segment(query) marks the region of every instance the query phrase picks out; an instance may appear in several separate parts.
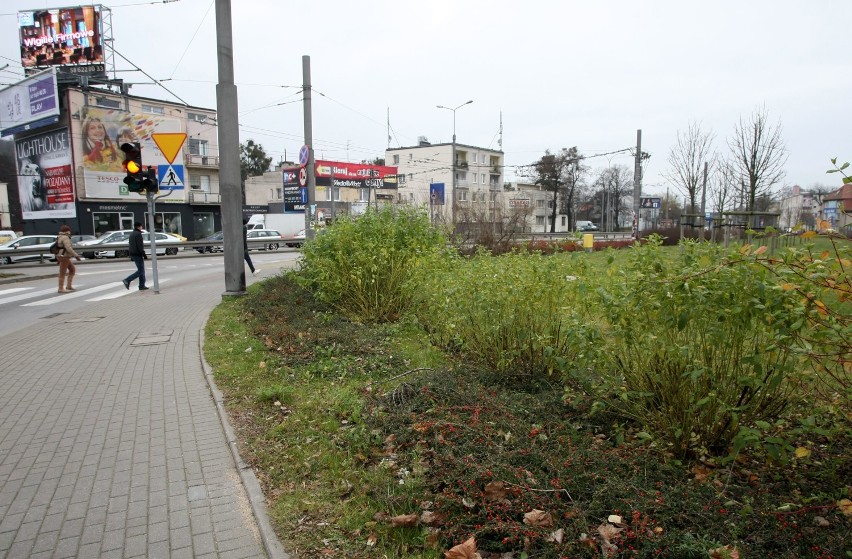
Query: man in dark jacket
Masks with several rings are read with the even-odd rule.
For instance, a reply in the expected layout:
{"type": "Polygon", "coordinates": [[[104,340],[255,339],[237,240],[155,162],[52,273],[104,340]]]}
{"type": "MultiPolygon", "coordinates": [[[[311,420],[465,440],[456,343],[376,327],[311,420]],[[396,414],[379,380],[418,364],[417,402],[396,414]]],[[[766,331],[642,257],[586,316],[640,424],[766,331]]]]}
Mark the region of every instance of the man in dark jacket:
{"type": "Polygon", "coordinates": [[[244,244],[244,260],[248,265],[252,275],[256,275],[260,270],[255,268],[252,261],[249,253],[247,237],[248,235],[248,226],[247,228],[248,220],[244,218],[243,222],[244,244]]]}
{"type": "Polygon", "coordinates": [[[134,225],[134,231],[130,234],[129,241],[129,257],[136,265],[137,270],[122,281],[126,289],[130,289],[130,284],[134,279],[139,278],[139,291],[150,289],[144,285],[146,280],[144,261],[147,257],[144,250],[144,246],[142,234],[142,223],[136,222],[134,225]]]}

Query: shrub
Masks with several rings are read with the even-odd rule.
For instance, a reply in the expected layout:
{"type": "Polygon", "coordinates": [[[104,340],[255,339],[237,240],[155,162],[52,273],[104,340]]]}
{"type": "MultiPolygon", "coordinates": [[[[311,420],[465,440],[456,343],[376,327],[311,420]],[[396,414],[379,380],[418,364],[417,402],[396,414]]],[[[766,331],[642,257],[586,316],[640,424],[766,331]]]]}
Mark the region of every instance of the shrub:
{"type": "Polygon", "coordinates": [[[452,268],[441,274],[434,275],[424,287],[421,301],[416,307],[417,316],[438,345],[456,349],[510,378],[521,381],[556,373],[567,374],[579,367],[589,356],[597,336],[597,326],[587,310],[585,282],[582,277],[584,261],[565,257],[517,253],[495,257],[482,250],[477,256],[467,260],[457,260],[452,268]]]}
{"type": "Polygon", "coordinates": [[[415,209],[386,207],[354,218],[339,220],[304,246],[302,266],[298,276],[300,283],[314,292],[317,298],[331,305],[350,318],[367,322],[393,321],[408,309],[420,279],[426,275],[425,268],[438,262],[447,241],[440,232],[432,228],[428,216],[423,212],[415,209]]]}
{"type": "Polygon", "coordinates": [[[660,263],[660,238],[653,238],[632,252],[629,267],[616,273],[623,280],[599,289],[600,303],[608,318],[610,329],[606,336],[609,366],[602,370],[603,394],[611,409],[644,425],[653,436],[669,444],[678,457],[704,452],[723,453],[744,428],[768,427],[787,405],[791,388],[788,379],[797,360],[778,343],[779,332],[797,319],[790,309],[795,299],[775,285],[768,271],[753,264],[724,262],[718,247],[692,242],[684,243],[684,254],[678,265],[667,268],[660,263]]]}

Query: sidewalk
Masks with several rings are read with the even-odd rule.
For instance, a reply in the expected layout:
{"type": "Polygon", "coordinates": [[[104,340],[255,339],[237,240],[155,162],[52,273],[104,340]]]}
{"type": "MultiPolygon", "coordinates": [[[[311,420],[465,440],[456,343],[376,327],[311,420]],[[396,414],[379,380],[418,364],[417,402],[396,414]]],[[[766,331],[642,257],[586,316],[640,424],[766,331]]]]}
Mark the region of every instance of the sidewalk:
{"type": "Polygon", "coordinates": [[[270,529],[257,479],[236,454],[236,442],[222,411],[220,398],[201,355],[202,331],[210,311],[220,302],[224,286],[220,283],[208,286],[171,284],[158,295],[150,291],[89,304],[79,313],[47,316],[37,324],[0,338],[4,356],[0,365],[0,558],[38,557],[163,558],[195,557],[222,558],[288,557],[270,529]]]}

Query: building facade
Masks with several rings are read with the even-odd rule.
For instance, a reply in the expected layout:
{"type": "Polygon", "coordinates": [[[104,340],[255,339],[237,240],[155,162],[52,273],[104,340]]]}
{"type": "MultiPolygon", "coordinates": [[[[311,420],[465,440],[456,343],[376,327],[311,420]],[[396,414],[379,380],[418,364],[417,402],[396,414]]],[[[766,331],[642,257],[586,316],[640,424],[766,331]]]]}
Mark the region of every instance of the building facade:
{"type": "Polygon", "coordinates": [[[129,95],[107,89],[87,88],[73,85],[60,88],[60,115],[55,124],[14,135],[15,157],[18,170],[17,204],[10,204],[13,224],[26,234],[55,234],[58,222],[68,224],[75,233],[99,235],[108,230],[131,229],[135,220],[149,224],[146,196],[127,191],[121,144],[138,142],[142,148],[142,165],[157,170],[162,198],[156,200],[155,229],[184,236],[190,239],[199,239],[221,229],[216,114],[214,110],[129,95]],[[186,140],[175,153],[163,153],[154,137],[160,134],[185,134],[186,140]]]}

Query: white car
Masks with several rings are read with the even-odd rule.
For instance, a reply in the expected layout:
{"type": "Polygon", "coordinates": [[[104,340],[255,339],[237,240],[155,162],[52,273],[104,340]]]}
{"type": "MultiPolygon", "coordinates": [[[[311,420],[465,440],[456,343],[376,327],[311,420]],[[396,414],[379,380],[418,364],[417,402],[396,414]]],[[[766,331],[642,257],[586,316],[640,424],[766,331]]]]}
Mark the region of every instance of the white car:
{"type": "Polygon", "coordinates": [[[43,257],[48,260],[52,261],[56,258],[49,252],[49,248],[56,240],[56,235],[26,235],[6,242],[0,245],[0,264],[6,265],[15,262],[30,260],[39,260],[43,257]],[[44,254],[36,254],[16,255],[15,252],[21,250],[35,250],[37,249],[44,249],[44,254]]]}
{"type": "Polygon", "coordinates": [[[83,241],[79,243],[80,250],[76,251],[83,257],[88,259],[99,258],[98,253],[106,251],[97,245],[120,243],[126,246],[132,229],[123,230],[107,231],[100,236],[93,240],[83,241]]]}
{"type": "Polygon", "coordinates": [[[306,236],[305,228],[304,228],[291,237],[285,237],[284,244],[288,247],[294,247],[296,248],[301,247],[305,240],[306,236]]]}
{"type": "MultiPolygon", "coordinates": [[[[177,255],[179,247],[169,245],[181,243],[181,239],[171,234],[161,233],[155,233],[156,237],[156,243],[157,255],[177,255]]],[[[95,253],[96,258],[104,258],[129,257],[129,250],[126,248],[113,248],[97,251],[95,253]]],[[[146,255],[150,256],[150,234],[143,231],[143,243],[146,248],[146,255]]]]}
{"type": "Polygon", "coordinates": [[[275,250],[279,248],[282,239],[279,231],[268,229],[256,229],[247,231],[247,236],[248,250],[256,249],[263,250],[275,250]],[[264,241],[261,246],[260,241],[264,241]]]}
{"type": "Polygon", "coordinates": [[[6,243],[19,237],[16,232],[11,230],[10,230],[0,230],[0,244],[6,243]]]}

